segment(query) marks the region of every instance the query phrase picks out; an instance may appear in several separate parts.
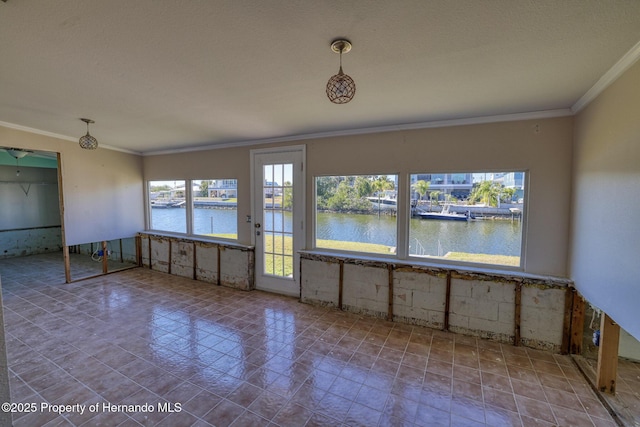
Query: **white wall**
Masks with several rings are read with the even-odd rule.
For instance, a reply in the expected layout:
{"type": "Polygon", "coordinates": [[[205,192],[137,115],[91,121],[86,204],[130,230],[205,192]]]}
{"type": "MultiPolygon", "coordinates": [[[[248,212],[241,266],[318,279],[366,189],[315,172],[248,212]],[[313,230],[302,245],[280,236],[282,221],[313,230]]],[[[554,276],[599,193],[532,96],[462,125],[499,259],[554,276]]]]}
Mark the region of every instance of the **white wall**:
{"type": "MultiPolygon", "coordinates": [[[[305,140],[275,145],[305,144],[307,148],[306,182],[307,248],[311,248],[312,238],[313,198],[313,177],[320,175],[383,174],[398,174],[491,170],[501,171],[526,170],[530,175],[528,231],[525,249],[525,273],[566,277],[569,228],[573,117],[551,119],[521,121],[391,132],[355,136],[305,140]]],[[[249,152],[251,148],[267,148],[267,145],[144,157],[145,180],[224,178],[238,178],[238,237],[240,243],[250,244],[251,230],[244,217],[250,213],[249,152]]]]}
{"type": "Polygon", "coordinates": [[[61,222],[59,206],[58,181],[57,170],[46,168],[20,167],[21,172],[20,177],[16,176],[16,166],[0,166],[0,215],[0,230],[54,226],[59,226],[61,222]]]}
{"type": "Polygon", "coordinates": [[[578,289],[588,301],[604,311],[633,336],[640,339],[640,321],[638,315],[640,294],[640,62],[638,62],[609,87],[576,117],[574,159],[574,195],[572,205],[572,235],[570,271],[578,289]]]}
{"type": "Polygon", "coordinates": [[[143,202],[142,163],[140,156],[99,148],[94,151],[83,150],[74,142],[8,128],[0,126],[0,145],[26,149],[57,152],[61,155],[62,192],[64,200],[64,232],[65,244],[69,245],[131,237],[144,228],[143,202]]]}

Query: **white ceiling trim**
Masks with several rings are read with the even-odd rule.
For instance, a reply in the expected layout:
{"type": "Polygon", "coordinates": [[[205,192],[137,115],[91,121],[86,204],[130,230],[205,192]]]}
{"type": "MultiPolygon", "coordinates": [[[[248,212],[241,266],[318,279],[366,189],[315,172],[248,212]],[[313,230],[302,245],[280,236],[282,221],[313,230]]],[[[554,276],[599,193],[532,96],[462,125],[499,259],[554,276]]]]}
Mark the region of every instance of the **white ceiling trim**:
{"type": "Polygon", "coordinates": [[[616,80],[640,58],[640,42],[639,42],[634,46],[615,64],[571,107],[571,111],[575,114],[582,110],[611,84],[616,80]]]}
{"type": "MultiPolygon", "coordinates": [[[[45,136],[72,142],[78,142],[78,138],[68,136],[54,133],[38,129],[28,127],[11,123],[0,121],[0,126],[8,128],[22,131],[45,136]]],[[[131,150],[121,148],[99,143],[99,148],[122,152],[130,154],[141,155],[141,153],[131,150]]]]}
{"type": "Polygon", "coordinates": [[[0,126],[13,129],[45,136],[70,141],[77,141],[77,139],[67,136],[50,132],[28,127],[7,122],[0,121],[0,126]]]}
{"type": "Polygon", "coordinates": [[[142,153],[143,156],[162,155],[227,148],[256,145],[300,141],[304,140],[378,133],[387,132],[458,126],[525,120],[531,120],[570,116],[574,114],[570,108],[521,113],[467,118],[415,123],[364,128],[358,129],[315,133],[281,137],[216,144],[205,146],[190,147],[177,149],[152,151],[142,153]]]}

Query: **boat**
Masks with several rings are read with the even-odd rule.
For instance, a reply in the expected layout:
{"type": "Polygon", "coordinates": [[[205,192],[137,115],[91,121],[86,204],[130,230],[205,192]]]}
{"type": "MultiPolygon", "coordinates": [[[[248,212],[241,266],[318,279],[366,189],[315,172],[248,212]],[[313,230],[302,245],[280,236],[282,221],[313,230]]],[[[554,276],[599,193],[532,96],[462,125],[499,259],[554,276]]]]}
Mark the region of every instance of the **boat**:
{"type": "Polygon", "coordinates": [[[154,208],[161,208],[165,209],[168,208],[177,208],[182,207],[187,203],[184,201],[166,200],[168,201],[151,201],[151,207],[154,208]]]}
{"type": "Polygon", "coordinates": [[[376,209],[387,210],[397,210],[397,198],[387,195],[383,197],[378,198],[377,196],[367,197],[367,200],[373,204],[376,209]]]}
{"type": "Polygon", "coordinates": [[[448,204],[439,212],[417,212],[416,215],[422,219],[433,220],[441,220],[464,221],[469,221],[470,217],[469,213],[463,214],[462,213],[450,212],[448,204]]]}

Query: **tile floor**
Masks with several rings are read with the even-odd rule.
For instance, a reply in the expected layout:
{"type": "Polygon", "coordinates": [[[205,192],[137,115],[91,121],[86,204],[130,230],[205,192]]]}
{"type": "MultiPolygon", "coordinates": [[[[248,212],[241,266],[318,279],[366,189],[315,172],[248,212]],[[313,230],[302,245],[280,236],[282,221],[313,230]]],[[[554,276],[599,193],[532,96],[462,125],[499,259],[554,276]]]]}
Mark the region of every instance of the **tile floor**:
{"type": "Polygon", "coordinates": [[[12,401],[37,404],[36,413],[14,413],[14,426],[173,426],[341,426],[571,426],[615,426],[614,422],[568,357],[419,327],[403,325],[298,303],[295,299],[259,292],[242,292],[142,269],[135,269],[65,285],[60,265],[44,268],[51,256],[35,256],[14,260],[0,260],[12,401]],[[43,404],[87,405],[83,415],[74,410],[59,414],[40,410],[43,404]]]}

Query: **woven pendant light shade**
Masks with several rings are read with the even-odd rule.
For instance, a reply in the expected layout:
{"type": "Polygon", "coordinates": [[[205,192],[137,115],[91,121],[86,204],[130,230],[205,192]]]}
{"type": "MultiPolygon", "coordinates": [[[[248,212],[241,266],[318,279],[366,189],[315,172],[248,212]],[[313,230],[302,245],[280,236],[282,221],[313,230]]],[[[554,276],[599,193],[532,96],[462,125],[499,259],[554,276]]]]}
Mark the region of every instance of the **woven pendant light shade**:
{"type": "Polygon", "coordinates": [[[343,72],[342,65],[342,54],[350,51],[352,46],[350,42],[346,40],[335,40],[331,45],[332,51],[340,54],[340,66],[338,74],[332,76],[329,80],[326,87],[326,94],[330,101],[336,104],[345,104],[351,101],[355,95],[356,89],[355,81],[348,75],[343,72]]]}
{"type": "Polygon", "coordinates": [[[98,147],[98,140],[89,134],[89,123],[95,123],[92,119],[81,118],[81,120],[87,124],[87,132],[85,136],[80,137],[79,142],[80,147],[84,149],[93,150],[98,147]]]}
{"type": "Polygon", "coordinates": [[[355,82],[350,76],[343,73],[341,67],[339,73],[330,78],[327,84],[326,92],[330,101],[336,104],[342,104],[350,102],[353,98],[355,94],[356,88],[355,82]]]}

